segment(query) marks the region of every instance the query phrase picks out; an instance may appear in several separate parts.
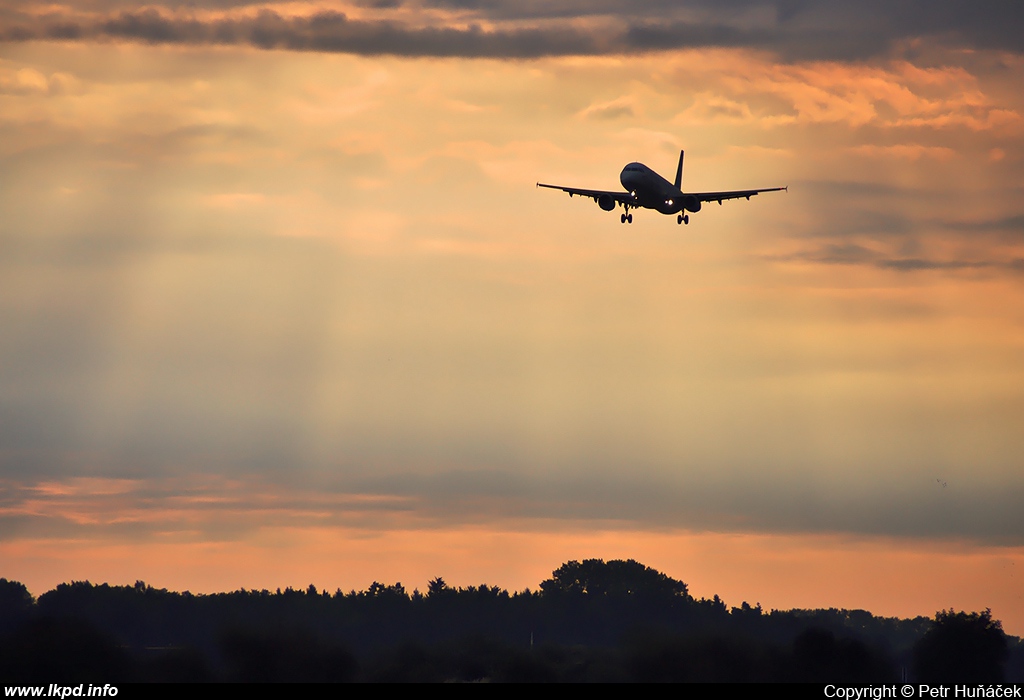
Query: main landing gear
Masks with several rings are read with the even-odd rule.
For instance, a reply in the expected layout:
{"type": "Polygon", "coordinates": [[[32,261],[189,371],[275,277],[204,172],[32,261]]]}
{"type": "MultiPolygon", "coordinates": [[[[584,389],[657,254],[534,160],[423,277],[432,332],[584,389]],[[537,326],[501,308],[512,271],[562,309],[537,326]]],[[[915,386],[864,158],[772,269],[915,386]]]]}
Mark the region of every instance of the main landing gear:
{"type": "Polygon", "coordinates": [[[620,215],[620,222],[623,223],[627,223],[627,222],[631,224],[633,220],[632,214],[624,213],[620,215]]]}
{"type": "Polygon", "coordinates": [[[683,214],[679,214],[677,217],[677,224],[688,224],[689,220],[689,219],[688,215],[683,214]]]}

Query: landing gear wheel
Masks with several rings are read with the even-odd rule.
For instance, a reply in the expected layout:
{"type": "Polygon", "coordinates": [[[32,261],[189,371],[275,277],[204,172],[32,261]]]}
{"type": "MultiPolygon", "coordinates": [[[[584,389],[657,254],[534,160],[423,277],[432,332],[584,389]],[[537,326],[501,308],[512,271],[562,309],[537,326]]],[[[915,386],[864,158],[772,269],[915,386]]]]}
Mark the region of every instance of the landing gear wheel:
{"type": "Polygon", "coordinates": [[[626,221],[626,214],[621,214],[620,217],[620,223],[623,223],[623,225],[626,221]]]}
{"type": "Polygon", "coordinates": [[[680,218],[682,218],[682,222],[685,224],[687,224],[689,223],[689,219],[688,215],[684,215],[680,218]]]}
{"type": "Polygon", "coordinates": [[[626,216],[626,220],[631,224],[633,222],[633,218],[632,214],[630,214],[626,216]]]}
{"type": "Polygon", "coordinates": [[[683,218],[683,217],[681,214],[677,216],[677,224],[682,224],[683,218]]]}

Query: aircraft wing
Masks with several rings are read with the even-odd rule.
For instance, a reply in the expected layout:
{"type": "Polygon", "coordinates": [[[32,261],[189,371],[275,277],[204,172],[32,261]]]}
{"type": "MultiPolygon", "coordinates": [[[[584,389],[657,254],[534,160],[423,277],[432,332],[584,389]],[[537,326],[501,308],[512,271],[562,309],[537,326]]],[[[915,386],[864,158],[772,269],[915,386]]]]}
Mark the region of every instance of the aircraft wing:
{"type": "Polygon", "coordinates": [[[685,193],[689,196],[696,197],[699,201],[704,202],[717,201],[720,205],[723,200],[745,198],[749,200],[751,197],[763,192],[788,191],[788,186],[786,187],[780,187],[759,189],[735,191],[696,193],[685,193]]]}
{"type": "Polygon", "coordinates": [[[604,196],[608,196],[613,200],[621,204],[628,204],[632,207],[635,203],[635,198],[631,193],[624,191],[608,191],[594,190],[566,187],[542,183],[537,182],[537,186],[553,189],[560,190],[569,194],[570,196],[577,195],[591,198],[597,201],[604,196]]]}

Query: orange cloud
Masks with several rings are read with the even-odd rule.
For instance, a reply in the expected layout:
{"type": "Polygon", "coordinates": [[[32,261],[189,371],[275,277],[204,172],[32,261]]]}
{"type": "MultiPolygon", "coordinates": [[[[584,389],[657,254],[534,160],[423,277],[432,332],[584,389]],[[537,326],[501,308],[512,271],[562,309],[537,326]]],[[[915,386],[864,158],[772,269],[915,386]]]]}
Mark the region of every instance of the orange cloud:
{"type": "Polygon", "coordinates": [[[914,161],[923,158],[927,158],[942,161],[948,160],[956,155],[952,148],[937,146],[926,146],[919,144],[900,144],[888,146],[882,146],[871,144],[864,144],[849,149],[851,153],[867,157],[884,159],[893,158],[914,161]]]}
{"type": "Polygon", "coordinates": [[[681,55],[675,71],[717,76],[714,90],[702,90],[693,95],[693,105],[677,115],[676,121],[682,124],[720,121],[728,123],[748,123],[770,128],[794,124],[844,124],[854,127],[873,125],[887,128],[908,127],[946,128],[960,126],[976,131],[1018,128],[1022,121],[1018,111],[1000,104],[983,90],[977,77],[960,67],[920,68],[906,62],[897,61],[881,66],[834,62],[778,63],[743,52],[708,51],[681,55]]]}

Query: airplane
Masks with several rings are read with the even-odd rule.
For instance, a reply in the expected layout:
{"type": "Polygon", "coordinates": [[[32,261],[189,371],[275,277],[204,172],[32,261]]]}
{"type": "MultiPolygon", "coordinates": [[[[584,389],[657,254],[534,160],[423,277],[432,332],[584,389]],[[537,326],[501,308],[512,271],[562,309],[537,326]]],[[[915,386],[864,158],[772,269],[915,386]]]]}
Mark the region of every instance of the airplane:
{"type": "Polygon", "coordinates": [[[677,214],[677,224],[689,224],[689,216],[686,212],[700,212],[703,202],[717,201],[720,206],[723,200],[743,198],[748,199],[762,192],[787,191],[789,186],[747,190],[697,193],[685,193],[681,190],[684,154],[681,149],[674,183],[670,183],[644,164],[637,162],[628,163],[620,173],[620,182],[626,191],[607,191],[573,188],[537,182],[537,186],[564,191],[571,196],[578,195],[592,198],[604,211],[612,211],[618,204],[625,209],[620,218],[621,223],[632,223],[633,217],[629,210],[639,208],[650,208],[667,215],[677,214]]]}

